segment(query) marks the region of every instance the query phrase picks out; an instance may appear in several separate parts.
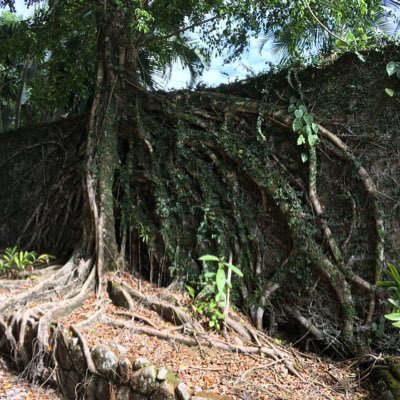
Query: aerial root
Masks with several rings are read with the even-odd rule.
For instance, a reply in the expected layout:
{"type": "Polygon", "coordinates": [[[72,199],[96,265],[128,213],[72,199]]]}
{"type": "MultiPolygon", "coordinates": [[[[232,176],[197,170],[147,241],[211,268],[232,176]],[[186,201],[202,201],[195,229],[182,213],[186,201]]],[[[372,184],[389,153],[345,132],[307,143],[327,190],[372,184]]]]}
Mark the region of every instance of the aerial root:
{"type": "MultiPolygon", "coordinates": [[[[8,355],[18,369],[23,372],[25,377],[35,382],[49,380],[54,368],[53,352],[55,341],[54,332],[51,323],[69,314],[82,305],[95,286],[95,270],[93,266],[93,258],[86,260],[81,260],[77,264],[71,261],[67,263],[60,269],[53,269],[52,275],[45,274],[34,287],[26,293],[19,294],[10,299],[6,303],[1,305],[0,310],[5,310],[7,306],[14,308],[8,311],[9,316],[0,321],[0,351],[8,355]],[[29,304],[35,300],[39,300],[43,302],[29,308],[29,304]],[[70,296],[66,295],[68,291],[71,291],[70,296]],[[57,296],[57,302],[52,301],[57,296]],[[60,301],[60,297],[65,299],[60,301]]],[[[82,344],[83,343],[76,326],[75,332],[82,344]]]]}

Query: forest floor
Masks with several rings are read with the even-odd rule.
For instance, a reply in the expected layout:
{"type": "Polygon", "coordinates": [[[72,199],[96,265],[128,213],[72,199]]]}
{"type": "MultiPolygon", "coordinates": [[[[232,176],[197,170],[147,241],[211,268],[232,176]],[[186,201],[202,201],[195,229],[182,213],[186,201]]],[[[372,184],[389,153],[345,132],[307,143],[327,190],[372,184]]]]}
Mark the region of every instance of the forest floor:
{"type": "MultiPolygon", "coordinates": [[[[282,360],[274,360],[261,355],[220,350],[212,343],[227,343],[231,345],[244,346],[243,339],[233,332],[229,332],[224,336],[219,332],[207,332],[208,347],[203,345],[205,339],[203,335],[196,346],[190,347],[174,340],[174,335],[189,335],[163,319],[160,315],[143,304],[135,303],[135,309],[130,312],[114,305],[110,301],[106,306],[106,315],[114,320],[122,319],[130,324],[130,328],[113,326],[100,321],[85,326],[85,321],[99,309],[99,301],[93,293],[87,300],[83,306],[59,322],[66,326],[79,326],[90,348],[100,343],[111,348],[118,348],[119,352],[133,358],[144,357],[155,365],[167,367],[174,371],[183,381],[197,393],[203,390],[212,391],[236,400],[299,399],[370,399],[368,392],[356,375],[354,365],[351,361],[340,363],[302,352],[288,345],[282,344],[280,340],[269,338],[275,348],[289,356],[293,365],[298,372],[298,376],[293,375],[282,360]],[[135,326],[142,327],[149,326],[162,333],[168,333],[168,340],[135,332],[135,326]]],[[[52,399],[59,398],[56,392],[30,385],[18,378],[7,370],[6,365],[3,361],[0,365],[0,400],[39,399],[52,399]]],[[[127,273],[107,277],[111,280],[117,280],[147,296],[164,300],[168,298],[186,309],[190,309],[192,300],[186,293],[159,288],[143,280],[138,279],[127,273]]],[[[235,312],[234,318],[245,321],[246,317],[235,312]]],[[[6,295],[5,289],[0,289],[0,297],[6,295]]],[[[34,284],[27,280],[26,288],[34,284]]],[[[199,323],[206,324],[198,316],[199,323]]]]}

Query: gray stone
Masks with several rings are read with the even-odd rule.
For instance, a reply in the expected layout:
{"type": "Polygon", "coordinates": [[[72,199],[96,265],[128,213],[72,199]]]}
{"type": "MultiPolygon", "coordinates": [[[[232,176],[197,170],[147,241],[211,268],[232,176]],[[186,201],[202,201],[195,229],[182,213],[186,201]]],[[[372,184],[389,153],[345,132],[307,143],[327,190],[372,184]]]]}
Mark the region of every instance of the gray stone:
{"type": "Polygon", "coordinates": [[[96,391],[96,400],[115,400],[116,396],[116,394],[115,390],[113,386],[109,381],[101,379],[98,383],[98,385],[96,391]]]}
{"type": "Polygon", "coordinates": [[[146,395],[144,395],[134,391],[131,391],[130,395],[130,399],[128,400],[149,400],[149,397],[146,395]]]}
{"type": "Polygon", "coordinates": [[[122,386],[118,388],[116,400],[130,400],[131,389],[129,387],[125,386],[122,386]]]}
{"type": "Polygon", "coordinates": [[[112,349],[118,356],[123,357],[126,355],[127,351],[127,349],[123,346],[119,344],[115,343],[114,342],[111,346],[112,349]]]}
{"type": "Polygon", "coordinates": [[[138,357],[140,358],[135,359],[133,363],[133,368],[135,371],[139,370],[144,367],[151,365],[151,362],[147,359],[143,357],[138,357]]]}
{"type": "Polygon", "coordinates": [[[131,378],[129,382],[131,387],[136,391],[143,394],[149,394],[155,391],[159,384],[156,380],[157,374],[157,368],[154,366],[147,366],[136,372],[131,376],[131,378]]]}
{"type": "Polygon", "coordinates": [[[99,374],[103,375],[107,377],[111,377],[115,376],[116,371],[118,364],[118,360],[114,352],[110,350],[107,346],[103,345],[98,345],[93,349],[91,353],[94,364],[99,374]]]}
{"type": "Polygon", "coordinates": [[[125,359],[120,360],[118,366],[117,372],[121,382],[125,383],[129,381],[131,373],[132,373],[132,366],[130,360],[127,358],[123,358],[125,359]]]}
{"type": "Polygon", "coordinates": [[[101,378],[90,375],[87,380],[87,384],[84,397],[85,400],[97,400],[97,391],[100,379],[101,378]]]}
{"type": "Polygon", "coordinates": [[[170,371],[166,368],[164,367],[160,367],[157,374],[157,379],[161,381],[162,381],[166,380],[169,372],[170,371]]]}
{"type": "Polygon", "coordinates": [[[176,392],[180,400],[190,400],[191,398],[192,392],[190,388],[185,384],[182,382],[180,382],[176,388],[176,392]]]}
{"type": "Polygon", "coordinates": [[[156,391],[151,395],[150,400],[176,400],[177,398],[175,394],[175,385],[169,382],[165,381],[156,389],[156,391]]]}

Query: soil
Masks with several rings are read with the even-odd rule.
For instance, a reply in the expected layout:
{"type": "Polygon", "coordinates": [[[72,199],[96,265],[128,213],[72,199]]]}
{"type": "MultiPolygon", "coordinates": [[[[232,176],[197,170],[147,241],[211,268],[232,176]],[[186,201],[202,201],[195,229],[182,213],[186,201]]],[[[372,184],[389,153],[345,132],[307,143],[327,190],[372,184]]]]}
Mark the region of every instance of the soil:
{"type": "MultiPolygon", "coordinates": [[[[296,399],[368,399],[368,393],[356,376],[351,362],[337,363],[310,354],[306,354],[274,338],[276,348],[290,354],[296,369],[299,373],[299,377],[293,375],[281,360],[276,361],[260,355],[235,353],[217,349],[212,344],[218,341],[240,346],[249,345],[231,331],[225,338],[220,332],[207,331],[207,339],[211,346],[199,345],[195,347],[189,347],[173,340],[174,334],[186,334],[173,325],[163,320],[159,314],[138,303],[133,311],[136,317],[132,318],[126,310],[109,303],[106,309],[106,316],[132,323],[131,328],[121,328],[97,322],[88,326],[83,323],[98,309],[99,301],[93,293],[84,305],[59,322],[66,326],[75,325],[85,337],[90,348],[102,343],[114,348],[132,358],[144,357],[156,365],[170,368],[190,387],[196,392],[207,390],[229,396],[235,400],[296,399]],[[171,340],[164,340],[135,332],[135,327],[148,326],[149,320],[160,332],[169,332],[171,340]]],[[[25,399],[59,399],[59,395],[52,389],[30,385],[10,372],[3,360],[0,366],[0,399],[14,400],[25,399]]],[[[130,274],[112,274],[107,279],[117,280],[139,291],[143,294],[161,299],[167,298],[184,307],[191,307],[191,300],[187,294],[160,288],[145,281],[135,278],[130,274]]],[[[246,321],[245,316],[235,312],[233,317],[246,321]]],[[[205,321],[196,316],[199,322],[206,326],[205,321]]]]}

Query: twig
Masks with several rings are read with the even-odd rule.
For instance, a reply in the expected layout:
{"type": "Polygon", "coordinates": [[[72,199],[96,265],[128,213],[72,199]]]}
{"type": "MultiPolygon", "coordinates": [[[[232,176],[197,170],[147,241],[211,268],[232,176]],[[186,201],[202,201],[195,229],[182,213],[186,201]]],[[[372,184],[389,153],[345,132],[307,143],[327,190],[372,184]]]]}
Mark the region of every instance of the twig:
{"type": "Polygon", "coordinates": [[[349,46],[349,42],[348,42],[344,39],[333,32],[325,25],[323,24],[315,14],[311,8],[307,0],[304,0],[305,4],[309,11],[312,16],[325,31],[332,36],[346,44],[348,46],[349,46]]]}
{"type": "Polygon", "coordinates": [[[264,369],[272,366],[283,361],[283,359],[279,360],[275,360],[267,364],[265,364],[253,367],[245,371],[234,383],[235,386],[239,381],[240,381],[244,379],[248,374],[255,370],[260,369],[264,369]]]}

